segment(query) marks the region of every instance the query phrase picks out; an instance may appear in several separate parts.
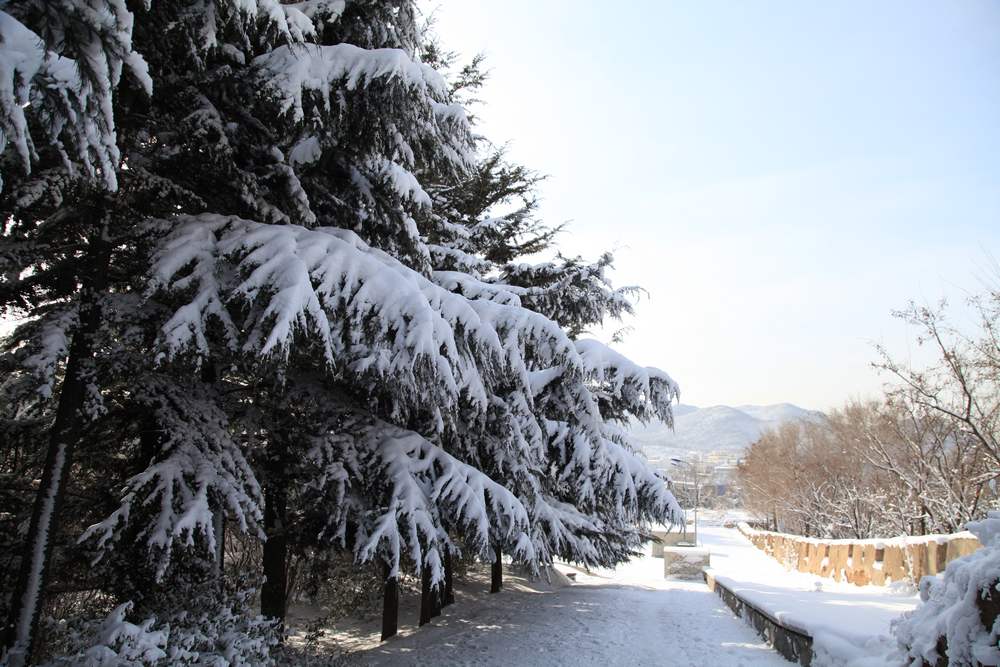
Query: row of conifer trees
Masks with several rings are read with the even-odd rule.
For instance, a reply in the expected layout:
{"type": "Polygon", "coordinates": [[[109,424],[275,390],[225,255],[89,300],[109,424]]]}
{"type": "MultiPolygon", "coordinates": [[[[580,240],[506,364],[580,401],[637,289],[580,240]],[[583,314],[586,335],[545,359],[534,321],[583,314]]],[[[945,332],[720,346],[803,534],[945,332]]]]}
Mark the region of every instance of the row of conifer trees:
{"type": "Polygon", "coordinates": [[[390,589],[404,571],[422,574],[427,590],[442,590],[454,556],[498,562],[501,553],[534,569],[559,557],[593,566],[620,563],[642,543],[646,523],[676,521],[680,511],[664,483],[632,448],[622,427],[630,420],[670,419],[677,386],[662,370],[640,367],[585,333],[630,311],[632,291],[610,285],[610,254],[591,262],[552,253],[558,230],[536,219],[536,174],[510,162],[478,133],[468,109],[484,79],[479,58],[464,66],[439,46],[414,3],[406,0],[11,0],[0,7],[0,95],[3,234],[0,243],[0,305],[17,326],[2,341],[0,400],[0,545],[4,656],[13,665],[44,658],[102,665],[101,658],[198,664],[266,662],[292,588],[287,575],[290,554],[380,563],[390,589]],[[61,645],[39,645],[40,623],[52,615],[82,619],[61,645]],[[227,559],[226,536],[259,549],[255,564],[227,559]]]}

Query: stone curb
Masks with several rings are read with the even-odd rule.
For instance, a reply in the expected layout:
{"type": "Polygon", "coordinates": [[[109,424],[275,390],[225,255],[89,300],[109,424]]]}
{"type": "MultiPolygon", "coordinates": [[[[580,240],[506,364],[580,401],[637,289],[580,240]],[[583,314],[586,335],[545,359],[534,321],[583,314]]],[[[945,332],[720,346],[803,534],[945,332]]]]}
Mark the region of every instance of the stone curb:
{"type": "Polygon", "coordinates": [[[717,581],[713,575],[705,569],[703,575],[710,590],[716,592],[737,616],[743,619],[754,628],[762,638],[787,660],[809,667],[813,656],[812,646],[813,640],[805,631],[782,622],[742,598],[725,586],[717,581]]]}

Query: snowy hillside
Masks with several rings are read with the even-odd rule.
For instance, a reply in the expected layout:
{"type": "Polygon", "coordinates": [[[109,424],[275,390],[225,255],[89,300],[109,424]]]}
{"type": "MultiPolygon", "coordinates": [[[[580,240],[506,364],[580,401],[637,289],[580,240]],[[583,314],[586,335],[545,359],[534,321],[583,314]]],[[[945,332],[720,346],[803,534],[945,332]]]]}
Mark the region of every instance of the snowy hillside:
{"type": "Polygon", "coordinates": [[[641,445],[651,457],[657,449],[706,452],[713,451],[740,451],[757,439],[764,431],[789,421],[804,419],[814,420],[822,417],[822,413],[806,409],[787,403],[765,406],[744,405],[735,407],[725,406],[714,406],[703,408],[687,405],[678,405],[675,409],[675,428],[673,432],[663,423],[637,424],[632,431],[635,441],[641,445]]]}

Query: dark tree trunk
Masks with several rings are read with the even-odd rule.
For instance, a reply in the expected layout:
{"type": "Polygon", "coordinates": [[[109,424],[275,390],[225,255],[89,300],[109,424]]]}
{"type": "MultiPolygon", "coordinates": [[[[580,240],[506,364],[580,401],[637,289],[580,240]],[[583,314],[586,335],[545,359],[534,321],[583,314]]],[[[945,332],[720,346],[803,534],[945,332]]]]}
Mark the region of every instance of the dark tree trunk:
{"type": "MultiPolygon", "coordinates": [[[[215,535],[216,545],[212,570],[212,576],[221,595],[225,592],[224,566],[225,548],[225,510],[221,503],[215,501],[212,506],[213,516],[213,531],[215,535]]],[[[218,373],[217,368],[213,360],[209,358],[204,361],[201,368],[201,381],[206,384],[213,385],[218,381],[218,373]]]]}
{"type": "Polygon", "coordinates": [[[444,593],[444,587],[440,582],[437,586],[432,586],[431,595],[431,616],[432,618],[440,616],[443,607],[444,593]]]}
{"type": "Polygon", "coordinates": [[[384,580],[383,589],[383,600],[382,623],[381,640],[383,641],[397,634],[398,627],[399,593],[398,578],[395,576],[390,576],[391,569],[389,563],[383,563],[383,576],[384,580]]]}
{"type": "Polygon", "coordinates": [[[217,507],[213,514],[213,532],[215,533],[216,545],[212,570],[212,575],[217,585],[220,592],[224,592],[224,567],[225,545],[225,516],[221,509],[217,507]]]}
{"type": "MultiPolygon", "coordinates": [[[[39,488],[36,495],[16,585],[11,600],[11,612],[3,632],[3,647],[7,652],[7,665],[14,667],[29,663],[35,643],[37,624],[43,596],[48,579],[53,542],[59,527],[59,517],[69,471],[73,464],[74,448],[90,418],[85,411],[89,385],[96,383],[93,339],[101,324],[101,300],[106,288],[111,249],[104,230],[96,235],[91,249],[93,261],[87,274],[83,276],[79,305],[79,321],[69,348],[65,374],[58,401],[54,423],[49,433],[48,447],[39,488]]],[[[92,223],[102,223],[103,210],[99,207],[90,212],[92,223]]]]}
{"type": "Polygon", "coordinates": [[[145,413],[141,418],[139,437],[139,460],[136,461],[131,474],[136,475],[145,470],[155,459],[160,452],[163,442],[163,434],[157,423],[154,412],[145,405],[140,405],[137,409],[145,413]]]}
{"type": "Polygon", "coordinates": [[[453,570],[452,555],[450,549],[446,549],[444,557],[444,566],[445,576],[442,606],[446,606],[454,603],[453,580],[453,570]]]}
{"type": "Polygon", "coordinates": [[[421,569],[421,597],[419,627],[429,623],[433,615],[433,608],[431,582],[431,573],[430,568],[425,565],[421,569]]]}
{"type": "Polygon", "coordinates": [[[494,546],[494,560],[491,566],[491,586],[490,593],[499,593],[503,585],[501,551],[499,544],[494,546]]]}
{"type": "Polygon", "coordinates": [[[287,480],[286,467],[287,447],[283,437],[271,433],[268,444],[265,463],[264,510],[264,527],[266,538],[263,548],[263,569],[265,581],[261,589],[261,614],[267,618],[276,619],[283,630],[286,612],[287,590],[287,480]]]}

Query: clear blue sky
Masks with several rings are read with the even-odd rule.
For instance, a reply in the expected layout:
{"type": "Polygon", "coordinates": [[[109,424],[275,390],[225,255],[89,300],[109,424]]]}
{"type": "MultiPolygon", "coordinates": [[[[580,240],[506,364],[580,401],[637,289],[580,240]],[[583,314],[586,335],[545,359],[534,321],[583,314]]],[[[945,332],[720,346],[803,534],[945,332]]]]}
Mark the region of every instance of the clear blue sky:
{"type": "Polygon", "coordinates": [[[553,0],[444,0],[433,3],[443,43],[467,56],[484,51],[493,74],[478,111],[483,132],[497,143],[511,142],[511,157],[544,173],[542,217],[553,223],[572,220],[563,247],[592,257],[607,249],[618,249],[617,282],[642,284],[651,294],[630,323],[636,330],[620,348],[638,362],[667,369],[681,384],[684,402],[699,404],[792,402],[822,410],[877,391],[883,381],[868,368],[878,340],[904,356],[913,353],[909,332],[889,315],[910,300],[960,299],[989,273],[990,258],[1000,257],[1000,1],[796,2],[639,1],[618,3],[553,0]]]}

